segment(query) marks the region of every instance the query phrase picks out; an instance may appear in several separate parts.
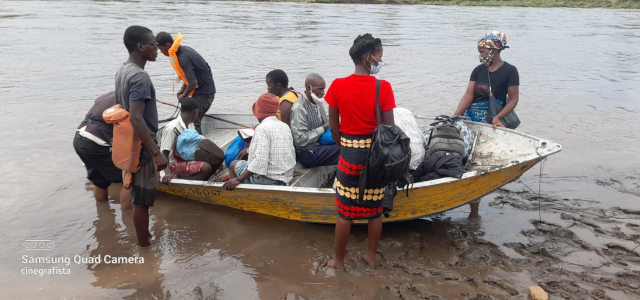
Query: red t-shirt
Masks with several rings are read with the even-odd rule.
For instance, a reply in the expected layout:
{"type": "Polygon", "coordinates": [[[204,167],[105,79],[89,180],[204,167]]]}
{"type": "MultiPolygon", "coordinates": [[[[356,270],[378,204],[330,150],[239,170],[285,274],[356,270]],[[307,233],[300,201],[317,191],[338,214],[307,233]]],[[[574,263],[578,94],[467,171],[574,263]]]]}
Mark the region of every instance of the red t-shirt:
{"type": "MultiPolygon", "coordinates": [[[[345,78],[334,79],[325,96],[325,100],[328,105],[339,110],[340,118],[340,131],[352,135],[363,135],[372,134],[377,126],[376,111],[376,77],[372,76],[357,75],[353,74],[345,78]]],[[[381,111],[386,111],[394,109],[396,107],[394,95],[390,83],[382,79],[379,98],[381,111]]]]}

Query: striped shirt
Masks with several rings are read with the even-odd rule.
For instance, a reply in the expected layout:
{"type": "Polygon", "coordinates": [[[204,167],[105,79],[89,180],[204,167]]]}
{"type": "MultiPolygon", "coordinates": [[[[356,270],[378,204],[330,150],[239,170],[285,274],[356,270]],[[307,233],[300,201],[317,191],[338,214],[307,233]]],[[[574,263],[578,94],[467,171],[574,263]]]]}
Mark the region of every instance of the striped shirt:
{"type": "Polygon", "coordinates": [[[309,101],[303,93],[302,95],[292,107],[291,112],[291,121],[290,121],[294,144],[298,152],[304,151],[313,147],[320,144],[317,142],[325,131],[322,126],[328,122],[328,116],[322,104],[314,104],[309,101]]]}
{"type": "Polygon", "coordinates": [[[265,119],[257,126],[248,151],[248,170],[256,174],[265,176],[272,179],[281,181],[287,184],[292,180],[294,168],[296,163],[296,155],[293,143],[291,131],[286,124],[278,120],[274,115],[265,119]]]}

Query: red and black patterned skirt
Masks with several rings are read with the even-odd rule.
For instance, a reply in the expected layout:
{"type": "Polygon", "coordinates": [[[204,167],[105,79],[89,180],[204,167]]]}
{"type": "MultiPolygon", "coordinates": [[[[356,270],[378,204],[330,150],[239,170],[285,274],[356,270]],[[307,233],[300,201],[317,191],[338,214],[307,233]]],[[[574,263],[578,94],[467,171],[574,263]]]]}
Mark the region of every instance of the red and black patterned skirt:
{"type": "Polygon", "coordinates": [[[366,162],[371,142],[372,135],[349,135],[342,133],[341,138],[340,156],[338,164],[338,169],[336,179],[334,186],[336,190],[336,200],[339,217],[346,220],[374,219],[380,217],[382,213],[382,200],[384,192],[384,187],[365,190],[361,201],[358,201],[359,191],[359,180],[366,162]]]}

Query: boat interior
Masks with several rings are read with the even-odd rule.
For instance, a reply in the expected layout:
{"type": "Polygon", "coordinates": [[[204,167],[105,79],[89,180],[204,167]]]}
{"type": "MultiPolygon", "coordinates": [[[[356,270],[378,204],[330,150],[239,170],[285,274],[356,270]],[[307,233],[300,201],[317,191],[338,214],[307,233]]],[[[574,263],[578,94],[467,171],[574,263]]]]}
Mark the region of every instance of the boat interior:
{"type": "MultiPolygon", "coordinates": [[[[534,159],[540,159],[560,150],[560,145],[512,130],[506,129],[493,130],[489,124],[483,124],[465,121],[467,125],[476,135],[472,152],[465,166],[467,171],[462,178],[467,178],[534,159]]],[[[205,138],[210,139],[225,151],[238,134],[238,130],[244,128],[242,125],[252,127],[259,123],[253,115],[219,114],[212,117],[205,117],[202,123],[202,128],[205,138]]],[[[319,167],[308,169],[298,163],[295,168],[293,179],[289,186],[312,188],[328,188],[332,187],[337,168],[336,166],[319,167]]],[[[434,121],[434,117],[415,117],[424,137],[428,138],[427,131],[431,126],[430,124],[434,121]]],[[[228,173],[228,169],[224,168],[224,164],[208,181],[220,182],[222,177],[228,173]]]]}

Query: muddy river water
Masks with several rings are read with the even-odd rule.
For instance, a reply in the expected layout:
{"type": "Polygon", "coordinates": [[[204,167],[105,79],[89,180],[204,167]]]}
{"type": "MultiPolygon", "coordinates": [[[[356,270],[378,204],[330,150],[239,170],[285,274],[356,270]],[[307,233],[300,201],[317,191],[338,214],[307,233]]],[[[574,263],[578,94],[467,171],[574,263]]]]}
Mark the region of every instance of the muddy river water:
{"type": "MultiPolygon", "coordinates": [[[[636,248],[640,234],[640,95],[640,11],[589,9],[564,9],[354,5],[192,1],[2,1],[0,7],[0,170],[3,175],[0,184],[0,288],[3,299],[517,299],[526,299],[528,285],[541,285],[556,299],[640,299],[640,248],[636,248]],[[125,27],[136,24],[147,26],[154,31],[183,32],[186,44],[200,52],[212,67],[218,92],[211,113],[249,113],[252,102],[265,90],[264,75],[275,67],[287,71],[293,87],[302,88],[305,75],[318,71],[328,82],[353,72],[348,50],[355,36],[369,31],[384,41],[386,65],[379,76],[392,83],[398,104],[422,116],[453,112],[478,61],[474,42],[488,29],[506,31],[510,47],[502,58],[519,68],[521,98],[517,111],[523,123],[519,130],[561,143],[564,151],[548,159],[541,177],[542,200],[516,182],[482,199],[479,219],[468,221],[466,206],[433,218],[384,225],[377,267],[367,268],[359,258],[366,249],[366,227],[352,229],[346,272],[334,272],[325,265],[333,250],[333,226],[305,224],[160,194],[152,211],[153,247],[138,249],[130,211],[121,212],[115,187],[110,203],[95,203],[83,166],[71,147],[74,131],[95,98],[113,88],[115,71],[128,55],[121,41],[125,27]],[[54,250],[34,251],[22,249],[23,240],[51,240],[56,244],[54,250]],[[108,262],[114,257],[142,257],[143,263],[108,262]],[[69,274],[32,275],[30,269],[55,269],[69,274]],[[52,257],[48,263],[32,259],[52,257]]],[[[167,59],[162,56],[147,67],[161,100],[175,101],[172,91],[172,70],[167,59]]],[[[521,178],[537,192],[541,170],[536,166],[521,178]]],[[[174,109],[160,106],[160,118],[169,116],[174,109]]]]}

